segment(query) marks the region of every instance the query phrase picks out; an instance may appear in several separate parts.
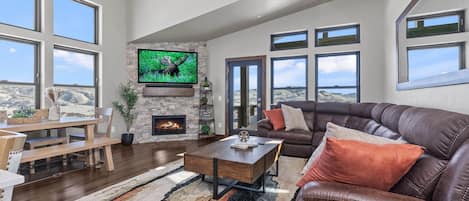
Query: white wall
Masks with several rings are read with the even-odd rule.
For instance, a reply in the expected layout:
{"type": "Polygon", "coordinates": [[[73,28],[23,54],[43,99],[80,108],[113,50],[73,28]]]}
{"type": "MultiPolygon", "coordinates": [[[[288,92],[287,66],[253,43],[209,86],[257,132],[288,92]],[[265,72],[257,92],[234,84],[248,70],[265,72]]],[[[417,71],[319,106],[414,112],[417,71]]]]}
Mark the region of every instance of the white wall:
{"type": "MultiPolygon", "coordinates": [[[[127,81],[126,62],[126,0],[93,0],[89,2],[95,3],[101,8],[100,16],[102,27],[100,34],[100,45],[86,43],[74,40],[64,38],[52,35],[53,30],[50,25],[53,19],[52,13],[52,1],[41,1],[46,12],[42,12],[42,27],[44,28],[41,32],[37,32],[0,24],[0,35],[18,37],[38,42],[40,45],[40,58],[42,71],[41,86],[41,91],[53,85],[53,45],[59,45],[69,47],[73,47],[98,53],[100,60],[99,70],[101,80],[99,85],[101,93],[99,95],[100,105],[107,107],[112,107],[111,102],[118,98],[117,90],[118,88],[118,83],[127,81]]],[[[123,123],[120,116],[116,114],[114,120],[113,136],[118,136],[123,130],[123,123]]],[[[40,107],[45,107],[43,100],[40,107]]]]}
{"type": "Polygon", "coordinates": [[[314,100],[314,82],[315,54],[324,53],[356,51],[360,51],[361,55],[361,102],[367,102],[371,101],[376,102],[383,101],[384,94],[383,75],[384,66],[383,31],[384,27],[383,22],[384,0],[334,0],[334,1],[280,18],[237,32],[208,41],[209,57],[209,78],[214,84],[215,107],[217,124],[216,131],[219,135],[224,133],[225,105],[225,59],[228,58],[263,55],[267,55],[267,105],[270,105],[270,57],[277,57],[303,55],[308,55],[308,66],[309,70],[308,93],[310,100],[314,100]],[[341,25],[351,23],[359,23],[361,27],[361,43],[357,44],[323,47],[314,47],[314,28],[341,25]],[[309,48],[283,51],[270,51],[270,34],[305,29],[309,30],[309,48]]]}
{"type": "Polygon", "coordinates": [[[132,41],[172,26],[215,10],[222,7],[238,1],[239,0],[196,0],[198,1],[190,0],[127,0],[128,13],[129,12],[127,21],[128,27],[128,41],[132,41]]]}
{"type": "Polygon", "coordinates": [[[384,89],[385,101],[398,104],[405,104],[417,106],[437,108],[449,110],[469,114],[469,108],[467,105],[469,98],[469,84],[458,85],[432,88],[401,91],[396,91],[397,75],[397,62],[396,51],[395,28],[395,21],[402,11],[411,0],[387,0],[385,14],[385,41],[384,45],[385,51],[385,82],[384,89]]]}

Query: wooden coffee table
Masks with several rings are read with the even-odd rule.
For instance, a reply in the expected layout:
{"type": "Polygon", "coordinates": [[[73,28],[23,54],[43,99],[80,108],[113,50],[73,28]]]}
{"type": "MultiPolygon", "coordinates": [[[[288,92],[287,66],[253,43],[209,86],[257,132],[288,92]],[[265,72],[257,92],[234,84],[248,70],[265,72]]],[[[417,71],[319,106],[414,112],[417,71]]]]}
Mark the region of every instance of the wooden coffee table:
{"type": "Polygon", "coordinates": [[[249,143],[258,143],[257,147],[252,148],[245,150],[231,148],[230,145],[238,141],[238,136],[231,136],[205,146],[193,152],[184,154],[184,170],[194,172],[201,174],[203,181],[206,175],[213,177],[213,198],[217,199],[221,197],[232,188],[238,188],[251,191],[261,192],[265,192],[265,186],[264,177],[267,173],[267,171],[275,162],[276,166],[276,172],[274,176],[278,176],[278,160],[283,140],[258,137],[250,137],[249,143]],[[237,185],[238,182],[253,184],[260,178],[262,185],[262,190],[243,186],[237,185]],[[222,192],[218,192],[219,178],[234,180],[228,184],[221,184],[228,186],[222,192]]]}

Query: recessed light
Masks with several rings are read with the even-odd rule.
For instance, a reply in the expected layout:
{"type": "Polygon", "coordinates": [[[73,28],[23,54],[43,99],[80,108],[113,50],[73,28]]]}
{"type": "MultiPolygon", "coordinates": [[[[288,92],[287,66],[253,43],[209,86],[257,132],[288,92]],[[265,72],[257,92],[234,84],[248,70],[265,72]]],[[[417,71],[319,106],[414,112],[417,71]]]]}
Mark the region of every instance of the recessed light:
{"type": "Polygon", "coordinates": [[[259,15],[258,14],[257,18],[261,18],[263,16],[259,15]]]}

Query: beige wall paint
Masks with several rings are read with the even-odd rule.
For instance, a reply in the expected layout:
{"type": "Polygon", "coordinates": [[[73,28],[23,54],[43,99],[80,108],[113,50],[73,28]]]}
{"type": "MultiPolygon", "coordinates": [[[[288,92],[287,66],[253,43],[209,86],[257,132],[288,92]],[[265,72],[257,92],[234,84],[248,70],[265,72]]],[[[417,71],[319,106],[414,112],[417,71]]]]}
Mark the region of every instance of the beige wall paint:
{"type": "Polygon", "coordinates": [[[419,89],[404,91],[396,91],[397,75],[397,62],[396,51],[395,28],[395,21],[400,14],[411,0],[387,0],[385,8],[385,41],[384,45],[385,57],[385,83],[384,87],[385,101],[397,104],[404,104],[418,106],[444,109],[469,114],[469,108],[467,105],[469,98],[469,84],[458,85],[423,89],[419,89]]]}
{"type": "MultiPolygon", "coordinates": [[[[101,106],[108,107],[112,107],[112,101],[118,99],[118,83],[127,81],[126,62],[126,4],[125,0],[115,0],[111,1],[105,0],[92,0],[88,1],[96,4],[101,8],[100,17],[102,26],[100,34],[101,45],[90,44],[52,35],[53,30],[51,26],[43,26],[51,23],[53,19],[52,12],[52,1],[41,1],[46,12],[42,12],[42,26],[44,30],[40,32],[31,31],[6,25],[0,24],[0,35],[3,35],[15,37],[22,36],[21,38],[28,39],[39,43],[41,66],[43,70],[41,81],[41,91],[53,85],[53,45],[59,45],[69,47],[74,47],[95,52],[99,54],[100,90],[99,98],[101,106]]],[[[113,136],[118,137],[124,130],[122,118],[117,113],[114,119],[113,132],[113,136]]],[[[41,107],[45,107],[44,101],[42,101],[41,107]]]]}
{"type": "Polygon", "coordinates": [[[127,0],[127,9],[129,13],[127,20],[128,28],[128,40],[129,42],[159,31],[169,27],[199,16],[235,2],[239,0],[196,0],[198,1],[190,0],[127,0]]]}
{"type": "Polygon", "coordinates": [[[304,55],[308,55],[308,73],[309,79],[308,84],[309,88],[308,92],[310,100],[314,100],[314,84],[315,54],[355,51],[361,51],[361,94],[362,102],[382,102],[384,96],[383,89],[384,52],[383,45],[383,20],[384,0],[334,0],[334,1],[261,24],[241,31],[230,34],[208,41],[209,57],[209,78],[214,84],[216,127],[216,133],[224,134],[225,104],[225,59],[229,58],[262,55],[267,55],[267,105],[270,105],[270,58],[278,57],[304,55]],[[361,26],[361,36],[362,40],[360,44],[345,45],[314,48],[314,28],[342,25],[358,22],[361,26]],[[297,30],[309,30],[309,48],[270,52],[270,34],[274,33],[294,31],[297,30]]]}

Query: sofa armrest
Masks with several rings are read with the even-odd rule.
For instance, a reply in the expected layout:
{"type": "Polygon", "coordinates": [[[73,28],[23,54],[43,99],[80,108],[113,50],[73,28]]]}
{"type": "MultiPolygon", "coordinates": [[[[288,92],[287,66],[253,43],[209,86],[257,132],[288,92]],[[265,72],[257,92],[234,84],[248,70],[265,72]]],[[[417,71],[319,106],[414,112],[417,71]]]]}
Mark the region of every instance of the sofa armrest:
{"type": "Polygon", "coordinates": [[[267,119],[263,119],[257,122],[259,123],[257,124],[258,128],[263,128],[267,130],[273,130],[273,126],[271,122],[269,122],[271,121],[267,119]]]}
{"type": "Polygon", "coordinates": [[[363,201],[374,201],[378,200],[383,201],[424,201],[417,198],[384,191],[379,190],[375,189],[347,184],[332,182],[309,182],[301,189],[297,196],[296,201],[335,201],[339,200],[344,201],[354,201],[358,200],[363,201]]]}

